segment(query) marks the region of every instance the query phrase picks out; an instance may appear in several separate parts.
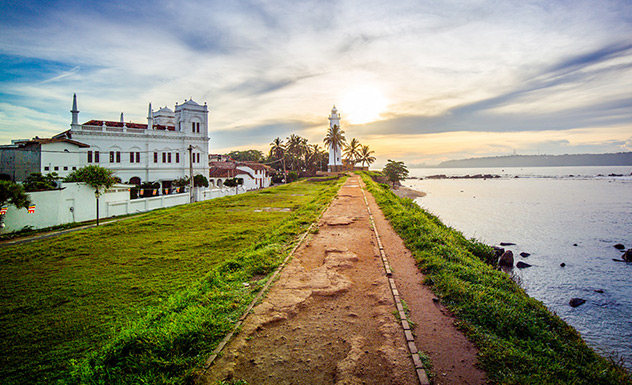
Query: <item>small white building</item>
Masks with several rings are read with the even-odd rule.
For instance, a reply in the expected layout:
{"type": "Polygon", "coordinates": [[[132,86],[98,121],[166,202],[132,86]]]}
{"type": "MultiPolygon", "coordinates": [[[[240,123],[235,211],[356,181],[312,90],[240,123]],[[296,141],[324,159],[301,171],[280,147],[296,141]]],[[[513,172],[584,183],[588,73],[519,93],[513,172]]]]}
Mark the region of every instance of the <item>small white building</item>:
{"type": "Polygon", "coordinates": [[[79,111],[77,105],[76,93],[73,97],[71,129],[53,137],[73,140],[90,146],[80,150],[81,166],[95,164],[112,170],[123,182],[137,185],[146,182],[160,182],[161,192],[170,187],[173,180],[189,176],[191,164],[193,169],[193,175],[208,175],[208,108],[206,104],[201,105],[190,99],[179,105],[175,104],[175,111],[164,106],[154,113],[150,102],[146,123],[137,123],[125,122],[122,113],[120,121],[91,120],[79,125],[79,111]]]}
{"type": "Polygon", "coordinates": [[[239,162],[227,160],[228,161],[209,161],[209,184],[211,188],[222,188],[226,179],[239,178],[243,178],[243,183],[242,187],[246,190],[251,190],[269,187],[273,184],[269,168],[262,164],[254,162],[239,162]]]}
{"type": "Polygon", "coordinates": [[[56,173],[61,177],[65,177],[71,172],[83,166],[85,163],[82,155],[90,146],[87,144],[66,138],[51,138],[43,139],[37,137],[31,140],[14,140],[11,145],[0,146],[0,174],[8,175],[11,180],[21,182],[25,180],[30,174],[38,172],[43,174],[56,173]]]}

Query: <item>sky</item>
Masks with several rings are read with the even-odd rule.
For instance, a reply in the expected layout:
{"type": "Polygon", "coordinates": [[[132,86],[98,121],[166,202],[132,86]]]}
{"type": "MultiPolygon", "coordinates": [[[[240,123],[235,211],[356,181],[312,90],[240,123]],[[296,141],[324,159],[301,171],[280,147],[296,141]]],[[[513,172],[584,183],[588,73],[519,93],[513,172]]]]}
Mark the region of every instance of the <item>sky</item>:
{"type": "Polygon", "coordinates": [[[328,116],[334,103],[342,115],[341,125],[348,140],[355,138],[375,151],[377,168],[390,159],[403,161],[409,165],[433,165],[442,161],[482,156],[595,153],[632,151],[632,1],[589,0],[466,0],[218,1],[161,0],[151,1],[60,1],[0,0],[0,144],[36,136],[47,137],[69,129],[73,93],[77,93],[80,123],[92,120],[119,120],[122,111],[127,121],[145,124],[149,102],[155,110],[191,99],[209,105],[209,153],[224,153],[234,150],[258,149],[268,153],[272,139],[297,134],[321,146],[329,126],[328,116]]]}

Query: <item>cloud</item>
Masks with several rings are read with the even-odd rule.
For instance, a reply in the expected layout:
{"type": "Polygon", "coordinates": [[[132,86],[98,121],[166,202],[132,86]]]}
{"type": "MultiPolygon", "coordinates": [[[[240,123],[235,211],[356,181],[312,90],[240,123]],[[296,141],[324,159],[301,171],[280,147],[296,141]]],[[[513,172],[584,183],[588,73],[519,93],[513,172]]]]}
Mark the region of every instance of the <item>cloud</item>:
{"type": "Polygon", "coordinates": [[[79,71],[80,67],[81,66],[76,66],[71,69],[72,70],[66,71],[64,72],[51,78],[42,81],[42,83],[47,83],[57,81],[74,75],[79,71]]]}
{"type": "MultiPolygon", "coordinates": [[[[190,97],[210,105],[211,150],[245,145],[265,147],[275,136],[286,137],[292,129],[316,142],[322,141],[329,110],[350,89],[369,83],[382,91],[390,106],[381,121],[354,127],[343,121],[349,133],[362,139],[385,135],[381,141],[372,142],[382,157],[419,151],[414,145],[389,155],[389,142],[405,136],[465,132],[527,132],[560,131],[560,136],[577,129],[600,129],[632,123],[629,92],[632,86],[632,43],[625,37],[632,36],[632,3],[625,1],[604,1],[597,8],[592,1],[557,2],[405,1],[388,4],[378,0],[308,1],[177,1],[103,2],[57,1],[41,3],[27,0],[10,5],[0,5],[0,21],[4,37],[0,42],[0,61],[12,64],[0,72],[0,103],[14,107],[12,124],[31,110],[46,114],[46,127],[61,121],[60,131],[67,127],[72,93],[78,92],[82,119],[115,118],[123,110],[128,119],[143,122],[148,103],[171,106],[190,97]]],[[[9,121],[0,121],[0,135],[11,138],[9,121]]],[[[30,116],[23,116],[33,133],[42,136],[30,116]]],[[[444,147],[444,156],[423,146],[437,158],[457,154],[444,147]]],[[[609,137],[602,138],[607,148],[614,146],[609,137]]],[[[483,147],[492,153],[500,148],[496,145],[483,147]]],[[[564,147],[563,141],[550,144],[564,147]]]]}

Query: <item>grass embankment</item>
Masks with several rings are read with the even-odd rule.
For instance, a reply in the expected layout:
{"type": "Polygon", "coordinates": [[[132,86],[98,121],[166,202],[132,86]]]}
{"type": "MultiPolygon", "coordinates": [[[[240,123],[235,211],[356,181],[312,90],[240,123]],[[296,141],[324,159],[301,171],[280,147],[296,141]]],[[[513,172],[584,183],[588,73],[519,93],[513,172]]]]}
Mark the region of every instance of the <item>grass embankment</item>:
{"type": "Polygon", "coordinates": [[[548,311],[542,303],[530,297],[506,274],[491,266],[495,261],[491,248],[475,241],[469,241],[460,233],[446,226],[436,217],[424,211],[410,199],[396,197],[386,185],[377,184],[364,173],[363,178],[387,218],[412,252],[420,268],[426,275],[426,282],[459,320],[459,325],[480,350],[480,363],[492,382],[502,384],[632,384],[632,380],[625,370],[597,354],[585,344],[577,332],[557,316],[548,311]]]}
{"type": "Polygon", "coordinates": [[[46,240],[0,249],[0,374],[3,384],[22,383],[126,383],[185,383],[207,357],[266,281],[266,276],[278,266],[296,241],[333,197],[339,186],[337,181],[317,182],[305,181],[255,192],[157,211],[103,227],[88,229],[46,240]],[[274,211],[283,207],[292,211],[274,211]]]}

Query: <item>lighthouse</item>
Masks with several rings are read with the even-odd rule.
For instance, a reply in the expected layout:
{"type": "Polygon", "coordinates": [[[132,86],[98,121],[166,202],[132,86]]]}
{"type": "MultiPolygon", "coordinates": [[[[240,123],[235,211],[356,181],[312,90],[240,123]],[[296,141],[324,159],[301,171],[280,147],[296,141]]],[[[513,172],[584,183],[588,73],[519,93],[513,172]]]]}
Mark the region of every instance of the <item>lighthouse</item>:
{"type": "MultiPolygon", "coordinates": [[[[341,132],[342,141],[339,143],[330,143],[329,148],[329,155],[328,172],[337,172],[342,170],[343,166],[342,160],[342,156],[340,144],[344,141],[344,137],[341,132]]],[[[334,104],[329,117],[330,125],[329,133],[331,133],[335,130],[340,130],[340,119],[341,117],[337,109],[334,104]]]]}

